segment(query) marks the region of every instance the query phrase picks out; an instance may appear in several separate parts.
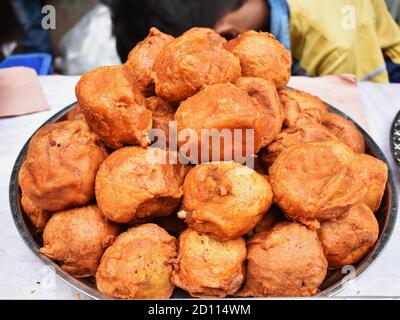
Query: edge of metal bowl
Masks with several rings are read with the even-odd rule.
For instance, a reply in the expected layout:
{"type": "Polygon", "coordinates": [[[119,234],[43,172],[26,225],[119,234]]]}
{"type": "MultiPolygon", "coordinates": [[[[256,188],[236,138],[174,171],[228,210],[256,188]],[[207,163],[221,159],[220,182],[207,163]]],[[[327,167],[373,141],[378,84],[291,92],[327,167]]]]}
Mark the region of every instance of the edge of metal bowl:
{"type": "MultiPolygon", "coordinates": [[[[9,200],[12,216],[16,227],[26,245],[44,265],[49,266],[51,271],[57,275],[62,280],[77,290],[94,299],[108,299],[92,286],[81,281],[70,275],[61,269],[56,263],[39,252],[40,247],[30,232],[26,221],[21,216],[22,210],[20,205],[19,196],[18,174],[26,153],[31,137],[24,145],[17,157],[12,170],[9,189],[9,200]]],[[[351,279],[356,280],[374,263],[387,245],[394,230],[398,208],[397,191],[393,173],[385,156],[378,146],[364,129],[359,126],[358,124],[345,114],[327,103],[331,111],[353,122],[362,133],[367,144],[378,157],[388,165],[388,187],[390,206],[391,209],[389,214],[385,219],[382,231],[376,244],[366,257],[358,263],[355,273],[351,279]]],[[[320,292],[317,298],[328,297],[333,296],[343,290],[349,282],[342,279],[320,292]]],[[[41,125],[35,132],[45,125],[55,122],[65,116],[66,114],[76,103],[76,101],[58,112],[41,125]]]]}

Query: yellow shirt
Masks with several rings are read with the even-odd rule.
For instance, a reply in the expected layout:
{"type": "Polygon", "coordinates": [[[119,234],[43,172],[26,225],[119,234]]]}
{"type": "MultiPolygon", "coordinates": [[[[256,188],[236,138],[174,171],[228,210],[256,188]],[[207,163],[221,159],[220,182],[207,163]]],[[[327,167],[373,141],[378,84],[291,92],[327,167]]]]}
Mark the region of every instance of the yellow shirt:
{"type": "Polygon", "coordinates": [[[360,80],[367,80],[377,82],[388,82],[388,76],[382,52],[391,58],[394,63],[400,64],[400,29],[391,16],[386,7],[384,0],[288,0],[290,11],[290,27],[292,55],[299,60],[300,66],[312,76],[346,73],[354,74],[360,80]]]}

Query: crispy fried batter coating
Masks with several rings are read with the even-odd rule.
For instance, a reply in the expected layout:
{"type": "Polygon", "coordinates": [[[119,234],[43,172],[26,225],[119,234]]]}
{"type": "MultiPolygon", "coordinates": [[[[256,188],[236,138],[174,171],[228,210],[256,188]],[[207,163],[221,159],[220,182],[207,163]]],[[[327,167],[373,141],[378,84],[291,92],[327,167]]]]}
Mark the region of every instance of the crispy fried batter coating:
{"type": "Polygon", "coordinates": [[[176,239],[168,234],[165,230],[154,224],[148,224],[140,225],[132,228],[118,236],[113,245],[106,250],[101,260],[101,262],[96,274],[96,281],[98,290],[109,297],[121,299],[168,299],[172,294],[174,287],[171,281],[172,265],[172,260],[177,256],[176,247],[176,239]]]}
{"type": "Polygon", "coordinates": [[[188,150],[187,155],[194,161],[200,160],[201,162],[225,160],[232,160],[236,156],[246,155],[246,147],[251,154],[257,153],[260,148],[267,128],[267,124],[264,114],[256,104],[254,104],[248,94],[233,84],[228,83],[224,84],[217,84],[209,86],[195,95],[181,103],[175,114],[179,135],[187,131],[190,135],[184,139],[179,139],[180,146],[186,145],[188,150]],[[189,152],[193,149],[197,151],[198,155],[193,155],[189,152]],[[209,135],[202,135],[202,130],[208,130],[209,135]],[[212,142],[211,133],[217,132],[213,137],[216,142],[212,142]],[[246,145],[246,140],[250,141],[251,146],[246,145]],[[246,129],[252,133],[247,136],[246,129]],[[238,135],[243,141],[237,140],[238,135]]]}
{"type": "Polygon", "coordinates": [[[40,250],[41,253],[60,263],[63,270],[76,277],[85,277],[95,275],[99,263],[105,249],[112,244],[118,233],[118,227],[106,219],[97,206],[93,205],[92,206],[82,207],[54,213],[48,222],[44,230],[43,237],[44,245],[40,250]]]}
{"type": "Polygon", "coordinates": [[[72,120],[81,119],[85,119],[84,115],[80,106],[79,103],[76,103],[71,110],[67,113],[66,118],[66,120],[72,120]]]}
{"type": "Polygon", "coordinates": [[[298,126],[284,129],[276,136],[274,140],[267,148],[263,149],[261,154],[262,160],[266,166],[270,166],[272,164],[282,151],[294,145],[310,142],[322,142],[332,140],[338,140],[334,134],[330,132],[327,128],[317,123],[310,122],[308,123],[303,123],[298,126]]]}
{"type": "Polygon", "coordinates": [[[378,223],[373,213],[368,206],[361,202],[351,207],[336,219],[322,222],[318,234],[324,250],[330,268],[336,268],[348,265],[353,265],[363,258],[373,246],[378,238],[379,232],[379,228],[378,223]]]}
{"type": "Polygon", "coordinates": [[[179,246],[178,257],[173,270],[172,280],[175,285],[187,291],[194,297],[199,297],[206,298],[215,297],[222,298],[235,293],[240,287],[245,277],[246,244],[243,238],[237,238],[233,240],[222,242],[195,231],[189,228],[182,233],[179,238],[179,246]]]}
{"type": "Polygon", "coordinates": [[[253,229],[267,211],[271,205],[273,196],[271,188],[268,182],[264,177],[248,167],[232,162],[212,162],[199,165],[194,168],[190,171],[185,179],[183,190],[184,194],[182,206],[183,211],[177,214],[180,218],[184,218],[191,228],[199,232],[205,233],[211,236],[223,241],[240,237],[253,229]]]}
{"type": "Polygon", "coordinates": [[[24,211],[31,222],[35,228],[39,231],[43,231],[44,228],[51,216],[51,212],[46,210],[41,209],[35,206],[29,198],[24,194],[22,194],[21,197],[21,204],[24,211]]]}
{"type": "Polygon", "coordinates": [[[258,32],[251,30],[243,33],[236,38],[229,41],[224,47],[239,58],[242,72],[242,76],[249,77],[259,77],[271,81],[279,89],[284,88],[289,81],[291,70],[291,56],[289,51],[278,41],[275,38],[272,34],[264,32],[258,32]]]}
{"type": "Polygon", "coordinates": [[[356,170],[356,155],[346,144],[336,141],[320,142],[299,144],[284,150],[269,169],[269,176],[274,195],[274,200],[289,218],[308,224],[313,220],[324,220],[336,218],[350,206],[360,201],[365,195],[367,190],[364,182],[356,170]]]}
{"type": "Polygon", "coordinates": [[[283,105],[285,116],[284,127],[293,127],[297,126],[302,123],[306,123],[313,122],[321,123],[324,115],[328,113],[328,108],[324,102],[319,98],[308,93],[300,90],[289,89],[279,90],[279,96],[281,101],[283,105]]]}
{"type": "Polygon", "coordinates": [[[279,297],[312,296],[319,292],[319,287],[325,278],[327,271],[327,262],[324,256],[321,244],[318,239],[317,232],[313,231],[298,223],[286,222],[278,223],[271,231],[266,231],[258,233],[248,241],[247,268],[247,273],[245,287],[236,295],[241,296],[268,297],[266,296],[279,297]]]}
{"type": "Polygon", "coordinates": [[[160,129],[164,133],[164,137],[157,137],[157,141],[158,141],[168,147],[169,143],[169,127],[172,121],[175,121],[174,116],[176,109],[173,105],[165,101],[158,97],[154,96],[155,97],[148,97],[145,101],[146,108],[152,112],[152,120],[153,118],[152,127],[154,129],[160,129]],[[165,137],[165,140],[161,139],[165,137]]]}
{"type": "Polygon", "coordinates": [[[34,207],[50,211],[60,211],[71,207],[84,205],[90,203],[94,198],[94,183],[96,173],[100,165],[107,156],[106,151],[98,137],[90,130],[85,121],[77,120],[75,121],[64,121],[47,125],[36,132],[29,144],[27,155],[19,174],[19,183],[23,192],[31,201],[34,207]]]}
{"type": "Polygon", "coordinates": [[[363,199],[363,202],[374,212],[379,210],[386,186],[387,181],[388,177],[388,167],[386,163],[380,160],[369,155],[361,154],[357,156],[356,164],[357,162],[358,171],[362,178],[368,190],[366,194],[363,199]]]}
{"type": "Polygon", "coordinates": [[[263,140],[261,144],[263,146],[269,145],[281,130],[284,117],[283,107],[279,99],[275,86],[270,82],[261,78],[245,77],[241,77],[235,83],[238,87],[246,91],[253,101],[254,104],[258,106],[263,111],[266,125],[263,136],[263,140]]]}
{"type": "Polygon", "coordinates": [[[213,31],[197,28],[187,32],[181,36],[172,41],[163,48],[157,57],[154,66],[154,77],[157,95],[166,101],[177,102],[184,100],[198,92],[204,86],[219,83],[223,83],[235,81],[240,75],[240,66],[239,59],[222,47],[225,40],[213,31]]]}
{"type": "Polygon", "coordinates": [[[126,64],[130,69],[131,74],[137,81],[138,86],[143,95],[148,96],[155,94],[155,86],[152,74],[153,74],[153,68],[156,58],[165,45],[172,41],[175,38],[167,34],[163,33],[153,26],[150,30],[149,34],[143,41],[139,43],[130,51],[126,64]]]}
{"type": "Polygon", "coordinates": [[[182,193],[183,180],[188,169],[179,163],[177,164],[171,164],[167,161],[170,154],[161,149],[155,148],[145,149],[141,147],[126,147],[113,152],[101,165],[96,178],[96,197],[98,205],[104,214],[111,220],[120,223],[127,223],[134,222],[139,219],[147,218],[157,216],[169,215],[179,206],[182,193]],[[165,157],[165,159],[157,159],[158,156],[165,157]]]}
{"type": "Polygon", "coordinates": [[[149,144],[148,132],[150,131],[152,122],[151,112],[146,109],[144,100],[134,79],[128,72],[128,67],[122,65],[120,66],[102,67],[96,68],[91,71],[84,74],[80,79],[76,87],[76,94],[80,106],[90,127],[104,142],[110,148],[117,149],[127,145],[137,145],[145,146],[149,144]]]}
{"type": "Polygon", "coordinates": [[[365,144],[364,139],[362,134],[352,122],[336,114],[329,112],[324,114],[322,118],[322,124],[331,132],[336,135],[338,139],[346,144],[352,148],[355,153],[360,153],[360,154],[365,152],[365,144]]]}

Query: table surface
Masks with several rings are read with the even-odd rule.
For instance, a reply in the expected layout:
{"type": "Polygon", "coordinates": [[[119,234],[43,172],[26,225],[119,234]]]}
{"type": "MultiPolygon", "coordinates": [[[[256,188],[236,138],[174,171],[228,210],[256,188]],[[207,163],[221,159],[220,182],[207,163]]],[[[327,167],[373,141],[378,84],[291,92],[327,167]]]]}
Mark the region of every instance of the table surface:
{"type": "MultiPolygon", "coordinates": [[[[45,76],[39,78],[50,105],[51,110],[23,116],[0,119],[0,266],[2,270],[0,274],[0,299],[89,299],[54,275],[48,268],[44,266],[25,245],[13,223],[9,206],[8,191],[10,175],[15,160],[24,143],[39,126],[51,116],[64,107],[75,101],[74,87],[79,77],[53,76],[45,76]]],[[[400,219],[398,219],[392,238],[380,258],[364,273],[360,279],[349,284],[337,297],[400,297],[400,219]]],[[[386,84],[358,83],[358,89],[361,97],[369,128],[370,134],[384,152],[394,172],[398,186],[400,181],[399,172],[394,165],[390,152],[389,141],[390,125],[395,115],[400,109],[400,85],[386,84]]]]}

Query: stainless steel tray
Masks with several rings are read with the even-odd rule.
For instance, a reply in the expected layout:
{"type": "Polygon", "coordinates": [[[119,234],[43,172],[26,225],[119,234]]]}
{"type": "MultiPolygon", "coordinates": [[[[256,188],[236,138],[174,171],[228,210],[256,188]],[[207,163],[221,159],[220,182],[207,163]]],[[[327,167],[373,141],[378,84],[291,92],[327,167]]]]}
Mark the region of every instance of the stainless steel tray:
{"type": "MultiPolygon", "coordinates": [[[[388,179],[381,207],[376,214],[380,230],[378,241],[366,257],[355,266],[355,271],[351,276],[338,270],[328,271],[328,275],[321,287],[320,297],[327,297],[332,296],[343,290],[346,285],[345,278],[350,278],[355,280],[363,274],[378,258],[389,241],[395,225],[398,205],[396,185],[394,181],[393,173],[389,166],[388,179]]],[[[18,183],[18,174],[26,154],[29,142],[29,139],[23,147],[16,160],[11,175],[9,190],[9,198],[11,210],[14,222],[22,238],[26,244],[39,259],[46,265],[50,266],[57,276],[79,291],[95,299],[107,299],[101,293],[97,291],[93,278],[83,279],[77,279],[62,270],[56,263],[39,252],[41,246],[40,239],[25,214],[21,206],[20,200],[21,192],[18,183]]],[[[388,163],[382,151],[368,134],[359,126],[355,123],[364,136],[366,144],[366,153],[370,154],[388,163]]],[[[45,122],[42,126],[51,123],[56,122],[63,119],[68,111],[74,106],[75,103],[66,107],[45,122]]],[[[177,289],[174,294],[173,298],[185,298],[189,296],[181,290],[177,289]]],[[[332,106],[329,106],[330,110],[354,122],[353,120],[332,106]]]]}

